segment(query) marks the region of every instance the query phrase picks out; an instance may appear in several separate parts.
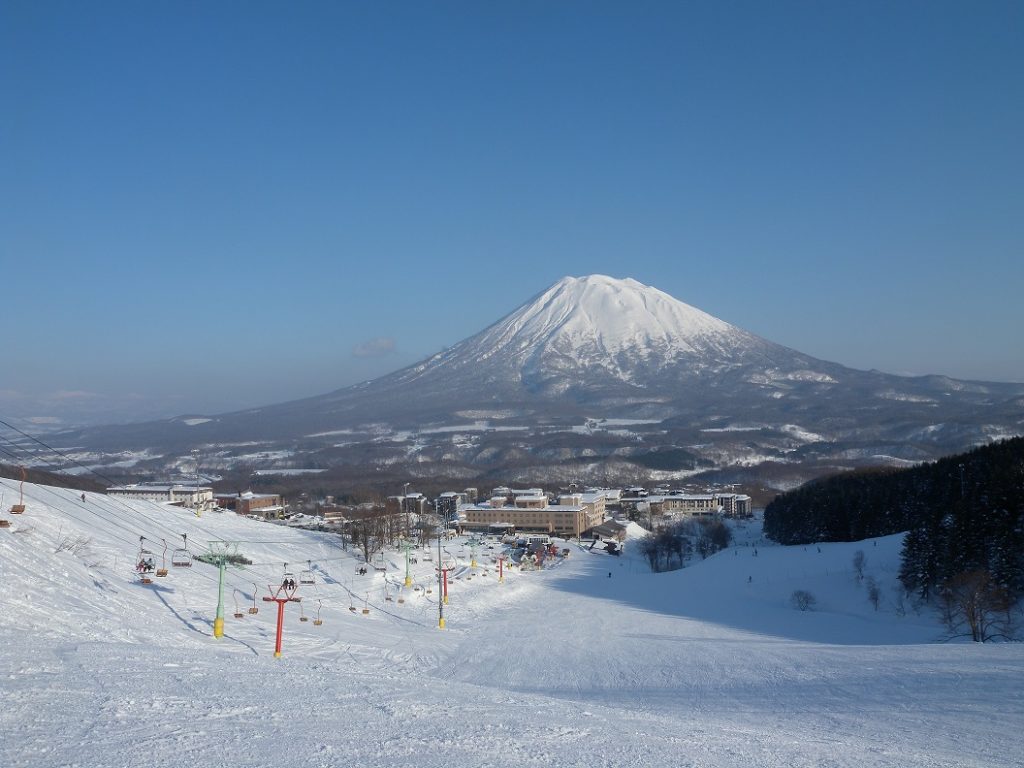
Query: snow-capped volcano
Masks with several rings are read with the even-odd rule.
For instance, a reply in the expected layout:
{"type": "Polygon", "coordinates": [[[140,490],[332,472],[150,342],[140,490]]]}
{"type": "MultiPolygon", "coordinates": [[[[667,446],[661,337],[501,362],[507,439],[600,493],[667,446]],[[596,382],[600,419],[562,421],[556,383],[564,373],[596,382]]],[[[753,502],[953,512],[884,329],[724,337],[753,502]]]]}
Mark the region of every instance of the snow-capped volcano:
{"type": "Polygon", "coordinates": [[[459,345],[459,352],[481,361],[494,354],[504,354],[514,361],[524,363],[546,353],[554,352],[586,364],[600,358],[614,360],[624,356],[667,365],[682,356],[706,356],[726,358],[741,351],[759,349],[765,345],[761,339],[653,288],[630,278],[619,280],[600,275],[563,278],[541,294],[480,334],[459,345]]]}
{"type": "Polygon", "coordinates": [[[490,327],[417,366],[402,372],[401,382],[429,380],[436,371],[471,370],[493,382],[518,382],[532,392],[604,388],[616,383],[645,388],[666,372],[685,376],[712,369],[721,370],[751,364],[767,367],[804,367],[808,359],[684,303],[663,292],[632,279],[616,279],[601,275],[563,278],[490,327]]]}
{"type": "Polygon", "coordinates": [[[1024,385],[957,381],[942,376],[906,377],[853,369],[805,355],[727,323],[636,280],[594,276],[563,278],[494,324],[429,359],[377,379],[317,397],[207,418],[191,418],[66,433],[66,444],[106,450],[156,449],[168,456],[185,455],[195,446],[244,446],[223,451],[224,466],[247,465],[259,456],[271,457],[283,467],[336,467],[474,476],[482,467],[504,472],[519,466],[524,477],[562,466],[574,478],[612,466],[625,475],[641,468],[677,469],[744,464],[817,462],[830,467],[882,461],[919,461],[1024,431],[1024,385]]]}

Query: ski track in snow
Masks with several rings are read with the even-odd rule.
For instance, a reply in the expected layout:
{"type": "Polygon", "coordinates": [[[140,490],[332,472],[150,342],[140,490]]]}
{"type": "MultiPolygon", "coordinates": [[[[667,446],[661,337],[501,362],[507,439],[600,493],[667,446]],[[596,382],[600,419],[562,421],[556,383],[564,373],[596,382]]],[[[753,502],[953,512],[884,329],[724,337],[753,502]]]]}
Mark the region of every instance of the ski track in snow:
{"type": "MultiPolygon", "coordinates": [[[[27,512],[0,533],[0,578],[5,586],[0,636],[0,765],[13,767],[186,765],[245,766],[786,766],[1019,766],[1024,749],[1024,644],[941,643],[941,628],[929,613],[897,615],[890,602],[901,536],[860,543],[785,548],[759,544],[757,526],[739,530],[740,545],[675,573],[649,574],[630,543],[621,559],[572,545],[572,555],[547,571],[509,571],[500,585],[490,549],[477,549],[478,569],[468,567],[472,550],[461,541],[446,543],[446,557],[457,557],[445,632],[437,629],[437,591],[432,571],[436,554],[416,550],[412,588],[403,588],[404,555],[387,552],[388,574],[355,575],[356,562],[335,537],[279,527],[224,514],[197,519],[185,510],[128,502],[26,484],[27,512]],[[245,571],[229,569],[225,594],[226,637],[211,637],[217,570],[200,562],[145,587],[131,578],[139,532],[161,557],[160,537],[186,531],[198,552],[209,539],[234,539],[255,564],[245,571]],[[279,578],[285,559],[298,571],[309,559],[320,581],[286,610],[283,659],[273,658],[275,606],[258,601],[259,613],[236,620],[231,614],[252,604],[253,580],[262,589],[279,578]],[[851,557],[860,548],[887,596],[876,614],[852,576],[851,557]],[[819,598],[819,610],[801,614],[787,604],[795,588],[808,588],[819,598]],[[77,553],[54,551],[58,542],[83,534],[92,540],[77,553]],[[308,617],[321,607],[322,627],[298,620],[299,608],[308,617]]],[[[6,507],[17,492],[17,482],[1,480],[6,507]]]]}

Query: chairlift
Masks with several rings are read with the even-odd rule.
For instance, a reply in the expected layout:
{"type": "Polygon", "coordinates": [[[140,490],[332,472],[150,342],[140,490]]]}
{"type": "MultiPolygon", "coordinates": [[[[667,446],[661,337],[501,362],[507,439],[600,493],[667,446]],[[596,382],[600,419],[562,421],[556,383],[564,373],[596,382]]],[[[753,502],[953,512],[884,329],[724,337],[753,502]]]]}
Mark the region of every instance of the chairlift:
{"type": "Polygon", "coordinates": [[[187,533],[181,534],[183,541],[183,546],[174,550],[172,554],[172,566],[177,567],[192,567],[192,555],[187,546],[187,533]]]}
{"type": "Polygon", "coordinates": [[[364,615],[369,615],[370,611],[368,607],[368,592],[364,599],[364,606],[361,612],[363,616],[364,615]]]}
{"type": "Polygon", "coordinates": [[[296,589],[297,583],[294,574],[287,570],[287,563],[284,563],[284,570],[282,578],[281,587],[287,591],[292,591],[296,589]]]}
{"type": "Polygon", "coordinates": [[[140,536],[140,546],[136,568],[139,577],[139,581],[143,584],[152,584],[153,582],[149,574],[155,570],[155,565],[152,552],[146,548],[144,536],[140,536]]]}
{"type": "Polygon", "coordinates": [[[155,573],[157,577],[168,577],[168,572],[166,556],[168,547],[165,539],[162,539],[163,548],[162,555],[161,567],[157,569],[155,573]]]}
{"type": "Polygon", "coordinates": [[[349,611],[355,613],[357,609],[353,603],[351,590],[348,590],[349,600],[349,611]]]}
{"type": "Polygon", "coordinates": [[[300,601],[299,606],[300,613],[299,620],[301,622],[306,622],[310,619],[305,615],[303,607],[300,601]]]}
{"type": "Polygon", "coordinates": [[[19,489],[20,499],[19,504],[12,505],[9,511],[10,514],[23,514],[25,510],[24,497],[24,492],[23,488],[27,475],[25,468],[21,466],[20,471],[21,479],[19,489]]]}
{"type": "Polygon", "coordinates": [[[239,619],[244,618],[244,614],[241,610],[238,599],[238,590],[234,588],[233,595],[235,606],[234,618],[239,619]]]}
{"type": "Polygon", "coordinates": [[[394,599],[391,594],[387,587],[387,583],[385,581],[385,601],[388,602],[392,602],[395,600],[394,599]]]}
{"type": "Polygon", "coordinates": [[[303,585],[315,585],[316,581],[312,568],[310,560],[307,560],[308,568],[300,572],[299,579],[299,583],[303,585]]]}
{"type": "Polygon", "coordinates": [[[254,615],[258,613],[258,609],[256,599],[258,589],[257,584],[253,583],[254,588],[253,599],[253,606],[249,607],[247,611],[250,615],[254,615]]]}
{"type": "Polygon", "coordinates": [[[323,622],[321,618],[320,619],[320,614],[322,606],[322,600],[318,600],[318,604],[317,613],[316,617],[313,622],[314,626],[322,626],[323,622]]]}

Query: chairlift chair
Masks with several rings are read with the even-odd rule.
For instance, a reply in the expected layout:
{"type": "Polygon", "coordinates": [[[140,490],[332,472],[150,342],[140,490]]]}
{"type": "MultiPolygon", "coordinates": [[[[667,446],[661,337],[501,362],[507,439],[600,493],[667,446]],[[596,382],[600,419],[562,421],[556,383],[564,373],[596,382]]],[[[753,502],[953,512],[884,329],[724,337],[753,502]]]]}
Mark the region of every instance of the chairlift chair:
{"type": "Polygon", "coordinates": [[[370,611],[368,607],[368,593],[364,599],[364,606],[361,612],[363,616],[364,615],[369,615],[370,611]]]}
{"type": "Polygon", "coordinates": [[[153,553],[145,547],[145,538],[140,535],[140,548],[136,568],[141,584],[152,584],[154,580],[148,575],[154,570],[153,553]]]}
{"type": "Polygon", "coordinates": [[[349,611],[355,613],[357,609],[353,603],[352,597],[352,593],[349,589],[348,595],[349,593],[349,611]]]}
{"type": "Polygon", "coordinates": [[[258,589],[257,584],[253,583],[254,588],[253,599],[253,606],[249,607],[247,611],[250,615],[254,615],[258,613],[258,608],[256,600],[258,589]]]}
{"type": "Polygon", "coordinates": [[[322,606],[322,600],[318,600],[318,604],[317,613],[316,617],[313,622],[314,626],[322,626],[323,622],[320,617],[320,613],[322,606]]]}
{"type": "Polygon", "coordinates": [[[305,615],[303,607],[300,601],[299,606],[300,613],[299,620],[301,622],[306,622],[310,619],[305,615]]]}
{"type": "Polygon", "coordinates": [[[156,570],[156,577],[167,577],[169,572],[167,566],[167,561],[166,556],[168,547],[166,541],[167,540],[162,540],[163,545],[162,558],[162,567],[156,570]]]}
{"type": "Polygon", "coordinates": [[[19,504],[12,505],[9,511],[12,514],[23,514],[25,510],[23,486],[27,475],[25,468],[23,466],[20,470],[21,479],[19,488],[20,498],[19,504]]]}
{"type": "Polygon", "coordinates": [[[183,542],[183,546],[174,550],[172,554],[172,567],[192,567],[192,556],[187,547],[187,534],[182,534],[183,542]]]}
{"type": "Polygon", "coordinates": [[[308,568],[300,572],[299,579],[299,583],[303,585],[315,585],[316,581],[311,565],[311,561],[307,560],[308,568]]]}
{"type": "Polygon", "coordinates": [[[298,585],[294,574],[287,569],[287,563],[284,563],[283,567],[284,567],[281,584],[281,588],[283,588],[290,592],[294,590],[298,585]]]}
{"type": "Polygon", "coordinates": [[[22,467],[22,482],[17,486],[18,490],[19,500],[17,504],[10,505],[10,513],[13,515],[17,515],[24,514],[25,510],[25,479],[28,475],[25,470],[25,467],[22,467]]]}
{"type": "Polygon", "coordinates": [[[233,592],[235,607],[234,618],[239,619],[244,618],[244,614],[241,610],[238,599],[238,591],[236,588],[233,592]]]}

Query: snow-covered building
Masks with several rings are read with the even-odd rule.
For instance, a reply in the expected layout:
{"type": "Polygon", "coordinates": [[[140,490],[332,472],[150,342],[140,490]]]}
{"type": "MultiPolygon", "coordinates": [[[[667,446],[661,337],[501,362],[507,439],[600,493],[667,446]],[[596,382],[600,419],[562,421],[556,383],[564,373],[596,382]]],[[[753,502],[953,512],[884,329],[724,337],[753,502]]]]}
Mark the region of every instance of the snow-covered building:
{"type": "Polygon", "coordinates": [[[669,516],[677,514],[685,514],[693,516],[711,516],[720,514],[722,510],[714,494],[692,494],[670,493],[668,494],[652,494],[646,499],[652,516],[669,516]]]}
{"type": "Polygon", "coordinates": [[[750,517],[752,514],[751,504],[752,500],[749,495],[733,493],[726,493],[724,494],[717,494],[717,498],[725,515],[739,517],[750,517]]]}
{"type": "Polygon", "coordinates": [[[261,517],[265,519],[279,519],[284,516],[286,509],[282,497],[276,494],[263,494],[248,491],[234,494],[217,494],[216,498],[219,506],[234,511],[240,515],[261,517]]]}
{"type": "Polygon", "coordinates": [[[605,513],[605,500],[602,494],[574,494],[561,496],[557,504],[551,504],[542,489],[531,489],[521,492],[511,492],[511,499],[503,495],[492,496],[491,500],[484,504],[461,507],[461,515],[467,527],[483,528],[498,524],[510,525],[519,530],[543,531],[564,536],[579,536],[604,521],[605,513]]]}
{"type": "Polygon", "coordinates": [[[650,495],[646,499],[650,506],[651,515],[668,515],[683,513],[695,516],[703,516],[723,514],[729,516],[740,516],[745,517],[751,514],[751,497],[744,494],[730,493],[718,493],[690,494],[674,491],[667,494],[650,495]]]}
{"type": "Polygon", "coordinates": [[[207,509],[211,507],[214,499],[213,487],[206,486],[175,484],[139,483],[111,487],[106,490],[108,495],[123,498],[144,500],[194,508],[198,505],[200,509],[207,509]]]}

